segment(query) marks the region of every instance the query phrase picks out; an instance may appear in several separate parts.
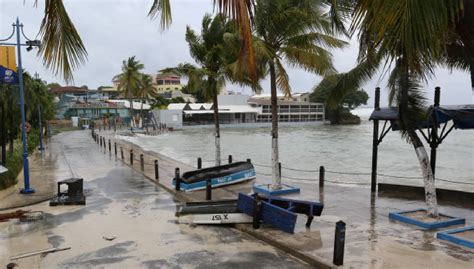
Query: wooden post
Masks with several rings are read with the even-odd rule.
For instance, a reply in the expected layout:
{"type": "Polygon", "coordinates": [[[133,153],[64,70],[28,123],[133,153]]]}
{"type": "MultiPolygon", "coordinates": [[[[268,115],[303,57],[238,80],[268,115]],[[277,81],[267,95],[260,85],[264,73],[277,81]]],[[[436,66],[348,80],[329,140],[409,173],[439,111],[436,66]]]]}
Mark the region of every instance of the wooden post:
{"type": "Polygon", "coordinates": [[[130,165],[134,166],[133,165],[133,150],[130,150],[130,165]]]}
{"type": "Polygon", "coordinates": [[[123,149],[124,148],[120,147],[121,157],[122,160],[124,160],[124,156],[123,149]]]}
{"type": "Polygon", "coordinates": [[[114,142],[114,151],[116,157],[117,155],[117,144],[118,143],[114,142]]]}
{"type": "Polygon", "coordinates": [[[180,185],[181,181],[180,174],[180,168],[176,167],[178,168],[175,168],[175,189],[176,191],[180,191],[180,185]]]}
{"type": "Polygon", "coordinates": [[[279,173],[278,177],[281,178],[282,174],[281,170],[282,172],[282,166],[280,161],[278,164],[278,173],[279,173]]]}
{"type": "MultiPolygon", "coordinates": [[[[438,142],[438,123],[435,115],[433,111],[432,118],[433,124],[431,132],[431,137],[430,146],[431,150],[430,155],[430,163],[433,175],[435,178],[436,161],[438,142]]],[[[440,103],[440,87],[436,87],[435,90],[434,103],[434,107],[439,107],[440,103]]]]}
{"type": "Polygon", "coordinates": [[[228,162],[230,165],[233,161],[232,159],[232,155],[229,155],[228,158],[228,162]]]}
{"type": "Polygon", "coordinates": [[[144,171],[144,155],[142,154],[140,154],[140,159],[141,171],[144,171]]]}
{"type": "Polygon", "coordinates": [[[201,157],[198,157],[197,162],[197,169],[201,169],[202,167],[202,161],[201,157]]]}
{"type": "Polygon", "coordinates": [[[102,137],[101,136],[99,137],[100,143],[100,147],[102,147],[102,137]]]}
{"type": "Polygon", "coordinates": [[[206,182],[206,200],[212,200],[212,183],[211,179],[207,179],[206,182]]]}
{"type": "Polygon", "coordinates": [[[155,160],[154,162],[155,176],[155,180],[158,180],[159,178],[159,173],[158,160],[155,160]]]}
{"type": "Polygon", "coordinates": [[[319,171],[319,187],[324,187],[325,173],[325,168],[324,166],[320,166],[319,171]]]}
{"type": "MultiPolygon", "coordinates": [[[[372,162],[371,183],[371,190],[372,192],[376,192],[377,188],[377,166],[378,150],[379,124],[379,120],[375,119],[373,121],[373,139],[372,158],[372,162]]],[[[374,108],[376,110],[380,110],[380,89],[378,86],[375,91],[375,95],[374,108]]]]}
{"type": "Polygon", "coordinates": [[[336,223],[335,236],[334,244],[333,263],[338,266],[344,265],[343,264],[344,255],[345,235],[346,225],[343,221],[339,221],[336,223]]]}
{"type": "Polygon", "coordinates": [[[111,141],[109,138],[108,143],[109,149],[109,153],[111,153],[111,141]]]}

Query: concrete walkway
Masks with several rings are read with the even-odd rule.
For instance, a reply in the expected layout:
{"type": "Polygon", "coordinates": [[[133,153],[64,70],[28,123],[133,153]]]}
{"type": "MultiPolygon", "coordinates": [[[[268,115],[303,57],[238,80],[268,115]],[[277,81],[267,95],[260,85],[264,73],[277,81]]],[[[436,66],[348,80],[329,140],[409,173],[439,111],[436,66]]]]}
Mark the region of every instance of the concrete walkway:
{"type": "MultiPolygon", "coordinates": [[[[240,231],[226,227],[196,227],[176,224],[174,215],[178,202],[166,191],[147,180],[142,174],[131,169],[111,155],[105,153],[94,144],[88,131],[74,131],[60,134],[53,139],[41,167],[40,162],[31,161],[32,171],[36,171],[45,178],[57,180],[74,176],[84,178],[88,204],[84,206],[67,206],[49,207],[47,202],[21,208],[27,210],[43,212],[43,219],[30,222],[20,222],[16,220],[0,223],[0,268],[11,262],[10,256],[56,247],[70,247],[72,249],[42,256],[38,255],[14,261],[21,268],[304,268],[308,266],[291,256],[240,231]],[[110,241],[104,238],[115,238],[110,241]]],[[[2,207],[5,201],[16,200],[16,205],[20,205],[18,198],[11,198],[17,194],[10,194],[0,200],[2,207]]],[[[32,182],[32,187],[41,188],[41,182],[32,182]]]]}

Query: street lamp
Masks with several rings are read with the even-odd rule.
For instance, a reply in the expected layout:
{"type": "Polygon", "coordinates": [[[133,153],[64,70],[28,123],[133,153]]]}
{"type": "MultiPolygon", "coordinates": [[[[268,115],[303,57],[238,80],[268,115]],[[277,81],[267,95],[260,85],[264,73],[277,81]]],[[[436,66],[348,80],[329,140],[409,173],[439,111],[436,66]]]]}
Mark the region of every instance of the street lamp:
{"type": "Polygon", "coordinates": [[[18,67],[18,73],[20,93],[20,102],[21,118],[22,122],[21,127],[22,135],[23,155],[24,188],[20,190],[20,193],[25,194],[30,194],[36,191],[30,187],[29,176],[29,168],[28,157],[27,144],[26,129],[25,104],[25,100],[22,63],[21,52],[21,46],[27,46],[27,51],[31,50],[33,46],[39,47],[41,44],[39,40],[31,40],[24,35],[23,28],[23,24],[20,24],[18,17],[15,24],[14,22],[13,26],[13,31],[11,35],[7,38],[0,41],[7,41],[11,39],[16,32],[16,43],[0,43],[0,45],[13,45],[17,47],[18,67]],[[27,40],[24,45],[21,43],[21,39],[20,34],[27,40]]]}

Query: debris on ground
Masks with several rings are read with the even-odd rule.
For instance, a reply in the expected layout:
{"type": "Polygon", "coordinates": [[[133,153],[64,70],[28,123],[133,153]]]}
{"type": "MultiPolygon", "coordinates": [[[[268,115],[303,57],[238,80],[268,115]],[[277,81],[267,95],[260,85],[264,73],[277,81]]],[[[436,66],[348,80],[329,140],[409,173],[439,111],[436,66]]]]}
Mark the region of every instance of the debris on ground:
{"type": "Polygon", "coordinates": [[[42,250],[31,252],[21,254],[11,257],[10,260],[15,260],[29,257],[37,255],[43,255],[56,252],[63,251],[71,249],[71,247],[67,247],[63,248],[52,248],[50,249],[42,250]]]}
{"type": "Polygon", "coordinates": [[[18,210],[14,212],[5,213],[1,213],[0,216],[0,222],[4,222],[9,220],[11,219],[20,218],[24,216],[25,214],[29,212],[30,211],[18,210]]]}
{"type": "Polygon", "coordinates": [[[26,213],[22,216],[19,219],[20,222],[28,222],[35,221],[43,219],[43,215],[45,214],[41,211],[31,211],[26,213]]]}
{"type": "Polygon", "coordinates": [[[105,236],[103,236],[103,240],[104,239],[108,241],[111,241],[115,239],[117,238],[114,236],[109,236],[111,237],[105,236]]]}
{"type": "Polygon", "coordinates": [[[18,266],[18,264],[14,263],[11,263],[7,264],[6,268],[8,269],[12,269],[18,266]]]}

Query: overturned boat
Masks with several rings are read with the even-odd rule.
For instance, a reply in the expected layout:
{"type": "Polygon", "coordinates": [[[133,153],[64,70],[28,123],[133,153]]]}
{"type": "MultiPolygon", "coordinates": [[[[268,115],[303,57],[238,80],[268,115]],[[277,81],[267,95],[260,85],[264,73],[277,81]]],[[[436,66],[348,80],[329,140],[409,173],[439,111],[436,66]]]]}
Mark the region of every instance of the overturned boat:
{"type": "MultiPolygon", "coordinates": [[[[249,162],[236,162],[230,164],[212,167],[191,171],[185,172],[180,179],[180,189],[186,191],[192,191],[206,188],[206,181],[210,180],[212,188],[255,179],[256,173],[253,165],[249,162]]],[[[173,185],[177,184],[176,183],[175,179],[173,179],[173,185]]]]}
{"type": "Polygon", "coordinates": [[[199,202],[188,202],[181,206],[176,213],[178,219],[178,223],[183,224],[227,224],[248,223],[252,223],[252,218],[246,214],[242,213],[237,210],[237,200],[232,200],[205,201],[199,202]]]}

